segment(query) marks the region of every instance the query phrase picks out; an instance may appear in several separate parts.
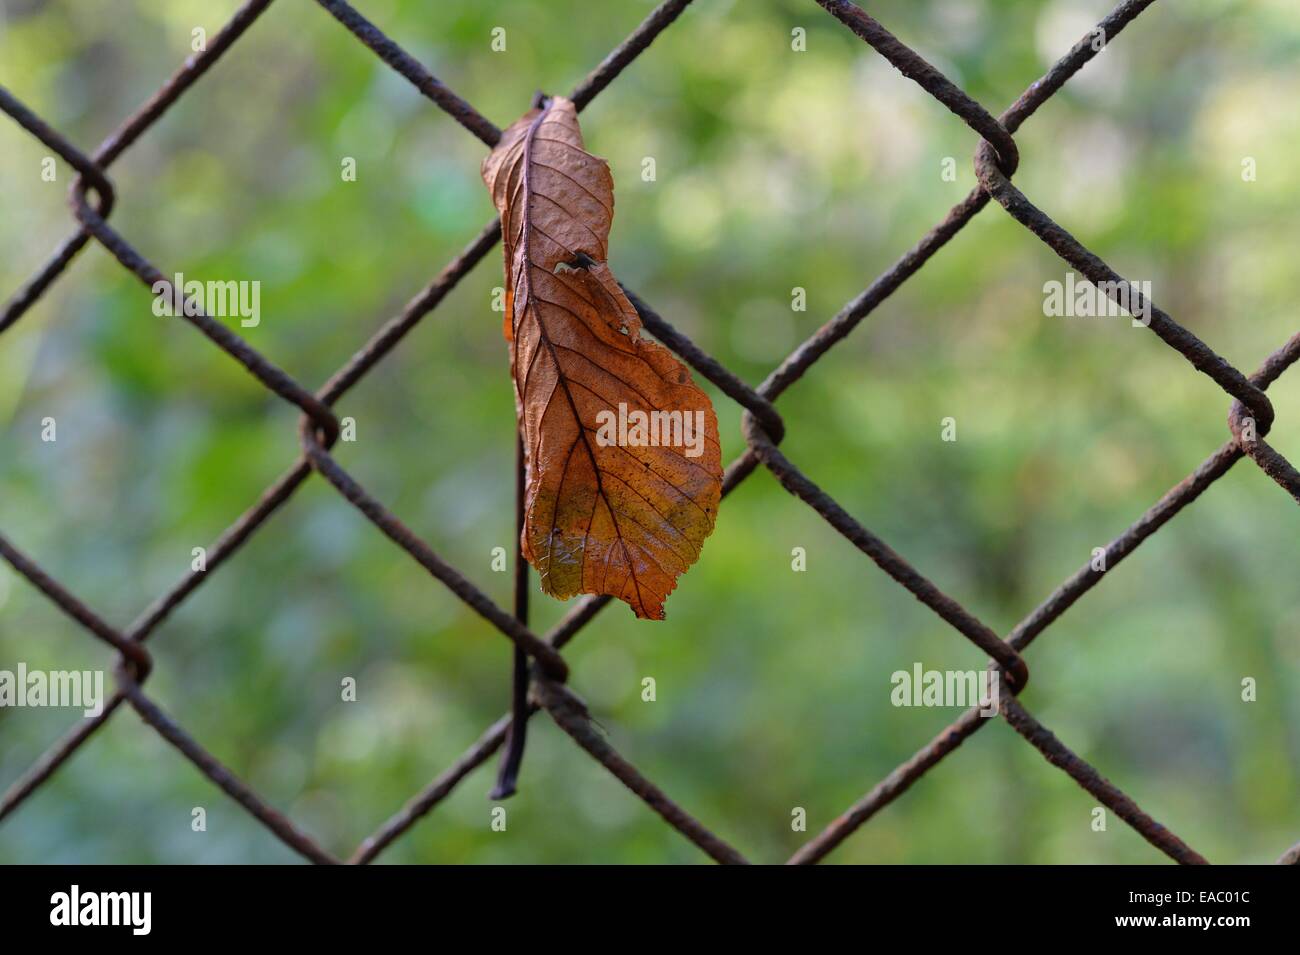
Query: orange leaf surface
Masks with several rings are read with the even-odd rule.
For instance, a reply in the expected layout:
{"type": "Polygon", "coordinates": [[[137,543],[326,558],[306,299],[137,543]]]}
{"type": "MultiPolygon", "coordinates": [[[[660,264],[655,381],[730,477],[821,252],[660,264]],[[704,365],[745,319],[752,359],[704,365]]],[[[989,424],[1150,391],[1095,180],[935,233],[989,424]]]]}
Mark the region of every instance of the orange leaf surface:
{"type": "Polygon", "coordinates": [[[688,370],[665,348],[641,337],[641,321],[605,262],[613,208],[613,180],[607,163],[585,151],[573,103],[557,96],[511,125],[483,164],[482,174],[501,215],[505,253],[507,337],[527,470],[522,552],[539,573],[543,591],[561,599],[584,593],[607,594],[627,602],[638,617],[663,619],[663,601],[698,555],[715,522],[722,477],[717,420],[708,396],[692,382],[688,370]]]}

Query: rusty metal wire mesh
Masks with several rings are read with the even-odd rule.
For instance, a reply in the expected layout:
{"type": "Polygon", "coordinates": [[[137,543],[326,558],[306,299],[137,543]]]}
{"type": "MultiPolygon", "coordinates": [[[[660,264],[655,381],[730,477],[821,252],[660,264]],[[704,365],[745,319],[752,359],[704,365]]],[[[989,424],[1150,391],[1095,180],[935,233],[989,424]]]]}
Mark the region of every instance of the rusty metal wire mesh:
{"type": "MultiPolygon", "coordinates": [[[[1123,0],[997,118],[849,0],[816,0],[821,6],[979,134],[974,161],[979,185],[885,272],[793,352],[757,388],[746,384],[628,291],[648,330],[742,407],[746,451],[725,470],[724,497],[762,465],[876,564],[987,655],[1011,693],[1002,693],[998,713],[1019,735],[1162,852],[1181,864],[1207,861],[1052,734],[1016,698],[1029,679],[1023,649],[1118,564],[1245,456],[1300,502],[1300,472],[1264,441],[1275,415],[1265,390],[1300,356],[1300,334],[1295,335],[1247,376],[1149,301],[1150,330],[1221,387],[1232,400],[1226,441],[1105,548],[1105,572],[1084,565],[1002,638],[839,506],[778,449],[786,428],[773,402],[920,268],[993,199],[1065,261],[1131,311],[1145,306],[1141,294],[1030,201],[1011,181],[1020,159],[1013,133],[1155,0],[1123,0]]],[[[380,328],[328,381],[312,392],[222,324],[200,311],[183,317],[272,391],[301,410],[301,455],[208,549],[207,569],[188,573],[123,629],[109,624],[1,534],[0,555],[71,618],[118,652],[117,687],[100,716],[83,720],[13,784],[0,801],[1,821],[28,799],[125,704],[285,844],[313,863],[370,862],[440,803],[460,782],[501,747],[511,730],[508,713],[493,723],[465,753],[362,842],[346,860],[329,851],[253,791],[156,704],[143,689],[152,665],[146,639],[186,598],[223,565],[315,471],[398,546],[494,626],[533,662],[529,716],[542,709],[581,747],[685,837],[719,863],[746,863],[740,852],[688,813],[609,744],[566,685],[569,670],[560,652],[611,600],[604,596],[585,597],[545,636],[530,631],[522,603],[510,614],[450,565],[336,462],[330,452],[340,430],[333,408],[491,249],[500,237],[500,220],[493,220],[396,316],[380,328]]],[[[251,27],[273,0],[248,0],[202,52],[190,58],[89,156],[0,87],[0,109],[65,160],[78,174],[69,197],[78,227],[0,313],[0,333],[19,320],[93,238],[148,287],[171,282],[108,223],[115,199],[108,169],[251,27]]],[[[791,863],[817,863],[987,722],[976,704],[795,852],[791,863]]],[[[317,0],[320,6],[419,91],[490,148],[501,131],[343,0],[317,0]]],[[[692,0],[665,0],[574,89],[570,96],[581,111],[672,23],[692,0]]],[[[1300,846],[1287,851],[1281,862],[1300,861],[1300,846]]]]}

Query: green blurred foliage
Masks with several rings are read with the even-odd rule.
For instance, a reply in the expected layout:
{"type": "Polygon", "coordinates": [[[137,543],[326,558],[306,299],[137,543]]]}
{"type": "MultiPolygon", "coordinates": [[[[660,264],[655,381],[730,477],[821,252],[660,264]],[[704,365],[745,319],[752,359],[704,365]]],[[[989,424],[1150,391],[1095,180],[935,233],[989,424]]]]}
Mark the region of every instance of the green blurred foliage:
{"type": "MultiPolygon", "coordinates": [[[[1122,320],[1044,318],[1041,287],[1066,271],[1050,250],[993,205],[782,398],[787,455],[856,517],[1002,634],[1226,439],[1226,396],[1153,335],[1122,320]],[[939,441],[939,420],[957,417],[958,442],[939,441]]],[[[619,188],[610,262],[620,277],[723,363],[754,383],[906,250],[973,186],[974,134],[810,1],[700,0],[582,115],[589,149],[609,159],[619,188]],[[807,28],[807,52],[791,51],[792,28],[807,28]],[[957,158],[957,182],[941,180],[943,158],[957,158]],[[807,289],[808,310],[791,311],[794,286],[807,289]],[[656,158],[656,181],[641,180],[643,157],[656,158]]],[[[891,707],[889,674],[901,668],[980,668],[982,656],[761,470],[725,502],[715,533],[655,625],[610,606],[571,646],[575,685],[620,750],[698,817],[757,859],[781,859],[956,717],[956,711],[891,707]],[[806,807],[810,833],[791,832],[792,808],[806,807]],[[791,572],[791,548],[807,549],[808,572],[791,572]],[[643,677],[657,679],[657,702],[640,701],[643,677]]],[[[311,3],[282,0],[111,169],[119,197],[112,224],[166,274],[261,281],[262,325],[240,333],[299,380],[315,388],[461,249],[493,213],[478,173],[483,147],[311,3]],[[357,159],[358,181],[340,181],[346,156],[357,159]]],[[[155,632],[150,693],[207,748],[330,847],[344,853],[472,743],[508,701],[508,644],[316,477],[155,632]],[[345,676],[359,680],[359,702],[339,701],[345,676]]],[[[1213,861],[1270,861],[1300,836],[1300,649],[1296,506],[1254,466],[1241,463],[1035,642],[1026,703],[1060,738],[1213,861]],[[1245,676],[1259,681],[1259,702],[1240,702],[1245,676]]],[[[1156,302],[1248,372],[1294,332],[1300,117],[1286,93],[1300,83],[1300,12],[1291,1],[1157,3],[1023,127],[1019,188],[1123,274],[1152,281],[1156,302]],[[1242,182],[1245,156],[1258,161],[1258,180],[1242,182]]],[[[93,242],[46,297],[0,340],[0,529],[112,622],[125,626],[297,457],[296,413],[181,320],[154,317],[149,292],[93,242]],[[58,442],[39,440],[44,416],[57,418],[58,442]]],[[[357,420],[358,440],[337,447],[340,462],[451,563],[508,606],[510,575],[491,572],[490,551],[513,538],[513,402],[493,289],[502,279],[495,251],[338,408],[357,420]]],[[[122,712],[0,830],[2,861],[279,862],[296,858],[129,712],[122,712]],[[208,832],[190,832],[191,807],[207,807],[208,832]]],[[[1090,831],[1092,799],[1000,722],[970,740],[833,855],[835,862],[1150,862],[1157,854],[1113,815],[1105,834],[1090,831]]],[[[0,1],[0,82],[81,145],[97,144],[187,57],[195,26],[211,37],[237,6],[232,0],[0,1]]],[[[702,857],[544,719],[536,720],[506,834],[489,831],[490,770],[480,770],[381,859],[459,862],[696,862],[702,857]]],[[[534,91],[567,92],[652,8],[648,0],[463,3],[363,0],[358,8],[500,126],[525,111],[534,91]],[[490,51],[494,26],[507,28],[507,52],[490,51]]],[[[995,112],[1006,106],[1109,8],[1105,0],[881,0],[871,12],[995,112]]],[[[0,122],[0,291],[16,290],[70,230],[67,166],[48,184],[38,174],[47,149],[10,122],[0,122]]],[[[108,667],[111,656],[6,567],[0,569],[0,667],[108,667]]],[[[0,784],[9,785],[75,720],[66,710],[1,710],[0,784]]],[[[1300,456],[1299,374],[1273,386],[1276,448],[1300,456]]],[[[728,461],[743,450],[738,408],[712,389],[728,461]]],[[[542,632],[567,608],[538,594],[532,622],[542,632]]]]}

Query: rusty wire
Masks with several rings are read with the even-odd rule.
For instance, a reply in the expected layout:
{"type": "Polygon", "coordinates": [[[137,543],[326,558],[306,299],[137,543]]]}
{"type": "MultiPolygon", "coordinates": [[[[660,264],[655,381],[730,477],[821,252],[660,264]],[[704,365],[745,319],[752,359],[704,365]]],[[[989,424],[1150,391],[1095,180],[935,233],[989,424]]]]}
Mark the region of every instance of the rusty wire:
{"type": "MultiPolygon", "coordinates": [[[[344,862],[272,807],[164,712],[143,690],[153,662],[144,643],[161,623],[317,472],[406,553],[512,641],[520,658],[530,660],[532,692],[517,710],[519,729],[539,709],[675,829],[717,862],[744,863],[746,857],[673,801],[610,744],[566,683],[569,669],[559,651],[611,601],[607,596],[586,596],[544,637],[531,632],[517,578],[515,613],[505,611],[448,563],[336,462],[329,451],[339,432],[333,406],[422,320],[500,239],[500,222],[494,219],[395,317],[389,320],[313,393],[224,325],[194,308],[182,315],[272,392],[301,409],[301,455],[208,549],[206,570],[189,572],[122,630],[109,624],[0,534],[0,556],[83,628],[118,652],[117,689],[98,717],[84,719],[40,758],[0,799],[0,821],[31,797],[124,703],[285,844],[313,863],[344,862]]],[[[819,4],[980,136],[974,155],[978,185],[909,251],[792,353],[758,387],[750,387],[661,317],[634,292],[627,292],[649,331],[742,408],[746,451],[725,469],[724,496],[761,466],[941,618],[986,653],[1012,692],[1001,699],[998,712],[1017,733],[1168,857],[1183,864],[1207,861],[1052,734],[1016,698],[1030,676],[1021,651],[1105,575],[1087,563],[1002,639],[836,503],[779,450],[786,426],[773,403],[993,200],[1093,283],[1128,283],[1025,197],[1010,181],[1021,159],[1013,133],[1099,51],[1098,34],[1108,43],[1155,0],[1124,0],[997,118],[850,0],[816,0],[819,4]]],[[[175,293],[165,276],[108,223],[116,198],[108,170],[252,25],[273,0],[248,0],[202,52],[190,58],[89,156],[0,86],[0,108],[78,172],[69,199],[78,227],[0,311],[0,333],[23,317],[92,238],[148,287],[160,282],[169,301],[175,293]]],[[[1245,456],[1300,501],[1300,473],[1264,440],[1275,417],[1265,389],[1300,357],[1299,333],[1246,376],[1154,304],[1150,329],[1222,388],[1231,400],[1228,440],[1105,548],[1105,566],[1111,570],[1245,456]]],[[[791,856],[790,863],[817,863],[987,722],[975,705],[791,856]]],[[[498,128],[344,0],[317,0],[320,6],[432,102],[490,148],[501,136],[498,128]]],[[[509,713],[499,719],[453,764],[361,843],[346,862],[368,863],[439,804],[464,778],[498,751],[512,730],[509,713]]],[[[665,0],[569,94],[580,111],[672,24],[692,0],[665,0]]],[[[1299,845],[1285,852],[1280,862],[1300,862],[1299,845]]],[[[1119,284],[1102,285],[1119,305],[1119,284]]]]}

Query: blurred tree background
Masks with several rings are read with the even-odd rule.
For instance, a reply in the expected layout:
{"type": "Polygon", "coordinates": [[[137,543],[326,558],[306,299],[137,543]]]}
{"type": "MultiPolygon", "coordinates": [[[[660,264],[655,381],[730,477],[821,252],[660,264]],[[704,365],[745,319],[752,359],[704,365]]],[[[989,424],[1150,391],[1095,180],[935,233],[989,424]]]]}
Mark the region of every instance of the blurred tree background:
{"type": "MultiPolygon", "coordinates": [[[[1042,284],[1065,279],[1065,264],[993,204],[781,400],[789,458],[929,577],[1002,634],[1227,438],[1225,394],[1153,335],[1125,319],[1045,318],[1042,284]],[[939,440],[943,417],[957,417],[958,441],[939,440]]],[[[582,115],[589,150],[610,160],[618,190],[610,263],[621,278],[723,363],[754,383],[908,248],[972,187],[973,133],[811,1],[700,0],[582,115]],[[792,28],[807,29],[807,52],[791,51],[792,28]],[[807,289],[807,311],[791,310],[793,287],[807,289]]],[[[756,859],[781,859],[956,717],[958,710],[892,707],[890,673],[903,668],[982,668],[981,654],[760,470],[724,503],[715,532],[656,625],[612,605],[572,643],[573,682],[619,749],[700,819],[756,859]],[[807,809],[809,833],[791,832],[792,808],[807,809]],[[807,572],[791,572],[791,548],[806,548],[807,572]],[[657,702],[640,700],[645,676],[657,679],[657,702]]],[[[119,191],[112,223],[167,275],[261,281],[261,326],[237,331],[302,382],[314,388],[466,244],[494,212],[478,173],[484,148],[310,1],[282,0],[110,171],[119,191]],[[342,157],[356,158],[357,182],[341,181],[342,157]]],[[[316,477],[154,634],[151,694],[207,748],[332,849],[346,852],[467,747],[508,704],[509,644],[316,477]],[[340,680],[357,678],[358,702],[340,702],[340,680]]],[[[1032,646],[1026,705],[1068,744],[1214,862],[1271,862],[1300,836],[1300,596],[1295,502],[1246,461],[1135,553],[1032,646]],[[1241,702],[1242,678],[1258,680],[1258,702],[1241,702]]],[[[1300,11],[1291,0],[1158,2],[1023,127],[1018,185],[1028,196],[1231,362],[1249,372],[1294,332],[1300,135],[1300,11]],[[1242,181],[1242,158],[1256,159],[1257,181],[1242,181]]],[[[93,242],[47,296],[0,339],[0,529],[112,622],[126,625],[297,457],[296,414],[182,320],[154,317],[149,292],[93,242]],[[39,440],[43,417],[57,419],[58,442],[39,440]]],[[[496,250],[338,408],[357,420],[357,441],[336,448],[341,463],[441,554],[507,607],[511,575],[491,571],[491,550],[513,540],[514,409],[500,315],[490,309],[502,267],[496,250]]],[[[126,710],[0,828],[1,861],[286,862],[297,858],[126,710]],[[190,831],[192,807],[208,809],[207,833],[190,831]]],[[[836,862],[1152,862],[1162,857],[1117,819],[1092,832],[1093,799],[1000,722],[975,736],[833,855],[836,862]]],[[[89,152],[188,56],[195,26],[213,36],[238,5],[232,0],[0,0],[0,82],[89,152]]],[[[702,857],[544,718],[537,719],[506,833],[489,830],[491,769],[479,771],[381,859],[396,862],[698,862],[702,857]]],[[[650,0],[500,0],[491,4],[361,0],[357,8],[502,127],[524,112],[535,89],[565,93],[652,9],[650,0]],[[489,47],[496,26],[508,31],[505,53],[489,47]]],[[[880,0],[869,10],[996,114],[1110,9],[1109,0],[880,0]]],[[[42,182],[43,146],[8,120],[0,121],[0,295],[17,289],[70,230],[67,166],[42,182]]],[[[6,566],[0,566],[0,667],[102,668],[112,657],[6,566]]],[[[0,710],[0,786],[8,786],[76,719],[66,710],[0,710]]],[[[1273,386],[1276,448],[1300,457],[1299,372],[1273,386]]],[[[728,462],[743,450],[738,408],[711,386],[728,462]]],[[[532,622],[543,632],[567,607],[537,594],[532,622]]]]}

